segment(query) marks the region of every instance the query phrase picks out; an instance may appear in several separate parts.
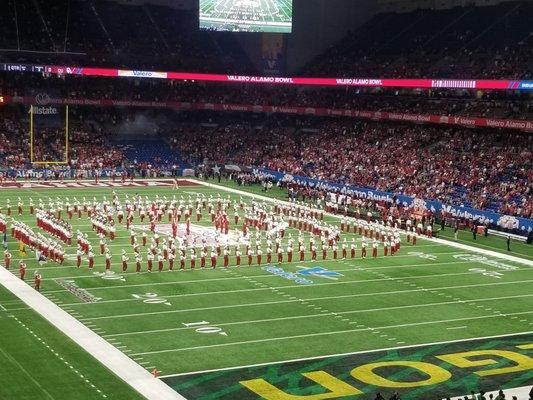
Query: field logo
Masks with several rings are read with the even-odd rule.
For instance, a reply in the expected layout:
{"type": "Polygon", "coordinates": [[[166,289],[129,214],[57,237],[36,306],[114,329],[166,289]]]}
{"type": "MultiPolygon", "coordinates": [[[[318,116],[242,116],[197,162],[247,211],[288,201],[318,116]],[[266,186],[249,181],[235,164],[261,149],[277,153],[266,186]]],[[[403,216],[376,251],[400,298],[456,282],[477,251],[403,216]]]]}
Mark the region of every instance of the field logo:
{"type": "Polygon", "coordinates": [[[271,274],[276,275],[282,278],[289,280],[293,280],[295,283],[305,285],[313,284],[314,282],[310,280],[300,277],[296,274],[291,272],[287,272],[282,269],[284,268],[277,267],[272,265],[268,265],[261,268],[271,274]]]}
{"type": "Polygon", "coordinates": [[[460,254],[456,254],[452,257],[458,259],[466,261],[476,262],[487,266],[491,266],[497,269],[505,271],[511,271],[518,270],[519,267],[507,264],[488,258],[484,256],[466,253],[462,253],[460,254]]]}
{"type": "Polygon", "coordinates": [[[330,271],[326,268],[319,266],[309,268],[301,267],[297,267],[301,268],[298,272],[299,275],[306,276],[310,276],[319,277],[332,280],[337,280],[344,275],[334,271],[330,271]]]}

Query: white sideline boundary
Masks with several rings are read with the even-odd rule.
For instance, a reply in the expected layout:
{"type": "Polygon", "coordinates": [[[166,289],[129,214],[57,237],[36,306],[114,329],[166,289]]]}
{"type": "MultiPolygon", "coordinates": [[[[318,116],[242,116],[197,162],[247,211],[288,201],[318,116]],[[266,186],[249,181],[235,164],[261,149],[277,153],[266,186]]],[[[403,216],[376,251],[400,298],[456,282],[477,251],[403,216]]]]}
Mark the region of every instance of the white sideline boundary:
{"type": "Polygon", "coordinates": [[[149,400],[187,400],[162,381],[153,377],[149,372],[108,342],[88,328],[54,303],[4,268],[0,269],[0,284],[16,296],[72,340],[145,398],[149,400]]]}
{"type": "MultiPolygon", "coordinates": [[[[476,247],[455,242],[438,238],[430,238],[423,236],[422,239],[468,251],[470,251],[499,258],[533,267],[533,261],[528,260],[518,257],[489,250],[481,249],[476,247]]],[[[281,200],[240,190],[206,182],[196,179],[194,181],[201,185],[230,192],[232,193],[259,199],[271,202],[278,202],[287,205],[292,205],[293,203],[283,200],[281,200]]],[[[324,215],[340,219],[339,215],[324,212],[324,215]]]]}

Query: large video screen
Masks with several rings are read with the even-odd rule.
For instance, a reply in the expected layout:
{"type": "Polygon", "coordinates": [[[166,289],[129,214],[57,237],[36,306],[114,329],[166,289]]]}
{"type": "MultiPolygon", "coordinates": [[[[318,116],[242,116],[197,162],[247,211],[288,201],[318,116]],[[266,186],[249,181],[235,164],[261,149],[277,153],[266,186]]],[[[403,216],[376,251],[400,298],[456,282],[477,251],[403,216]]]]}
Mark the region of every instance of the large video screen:
{"type": "Polygon", "coordinates": [[[220,31],[243,32],[263,32],[290,33],[292,30],[292,0],[200,0],[199,12],[200,24],[200,29],[205,30],[220,31]]]}

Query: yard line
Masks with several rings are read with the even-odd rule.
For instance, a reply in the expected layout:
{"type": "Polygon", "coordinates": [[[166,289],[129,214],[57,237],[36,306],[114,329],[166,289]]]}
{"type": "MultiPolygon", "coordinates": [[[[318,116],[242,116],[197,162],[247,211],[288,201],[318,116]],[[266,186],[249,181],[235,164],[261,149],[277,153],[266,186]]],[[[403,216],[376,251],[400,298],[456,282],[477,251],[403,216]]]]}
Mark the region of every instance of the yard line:
{"type": "MultiPolygon", "coordinates": [[[[228,367],[224,368],[190,372],[165,375],[158,377],[161,379],[180,376],[186,376],[204,374],[214,372],[228,371],[232,370],[257,367],[291,363],[305,361],[318,360],[331,357],[340,357],[361,354],[370,354],[385,351],[419,348],[425,346],[440,345],[490,339],[503,338],[513,336],[519,336],[532,334],[532,331],[509,334],[499,335],[461,339],[429,343],[423,343],[419,344],[386,348],[359,351],[355,352],[332,354],[323,355],[303,358],[273,361],[264,363],[253,364],[228,367]]],[[[398,342],[398,344],[402,344],[406,342],[398,342]]]]}
{"type": "MultiPolygon", "coordinates": [[[[360,271],[370,271],[386,269],[398,269],[415,267],[434,266],[453,264],[453,265],[460,264],[477,263],[474,261],[449,261],[451,262],[411,264],[392,265],[377,267],[372,267],[362,268],[355,265],[351,268],[343,269],[331,269],[329,270],[339,272],[360,271]]],[[[61,276],[42,279],[45,281],[54,281],[60,279],[73,279],[92,278],[99,279],[101,276],[93,274],[91,275],[61,276]]],[[[121,275],[125,277],[132,276],[138,276],[150,274],[154,274],[146,271],[140,273],[130,272],[117,272],[117,275],[121,275]]],[[[175,269],[171,271],[167,270],[161,272],[164,273],[171,273],[190,274],[196,271],[189,269],[182,270],[175,269]]],[[[336,262],[348,265],[351,262],[355,262],[361,259],[348,259],[344,260],[340,259],[336,262]]],[[[289,265],[291,266],[298,265],[304,263],[317,263],[316,261],[309,260],[302,262],[294,262],[289,265]]],[[[269,274],[263,274],[256,275],[245,275],[246,277],[255,278],[255,277],[270,276],[269,274]]],[[[228,270],[237,270],[235,266],[230,266],[228,270]]],[[[260,266],[254,265],[249,269],[260,268],[260,266]]],[[[226,271],[225,269],[219,268],[214,271],[226,271]]],[[[444,254],[458,254],[458,252],[452,252],[444,254]]],[[[203,271],[210,271],[212,268],[208,268],[203,271]]],[[[216,278],[219,279],[229,279],[227,278],[216,278]]],[[[261,265],[266,267],[267,264],[261,265]]],[[[241,271],[246,269],[238,269],[241,271]]],[[[155,274],[159,274],[159,272],[155,272],[155,274]]],[[[271,265],[277,265],[276,263],[271,265]]]]}
{"type": "MultiPolygon", "coordinates": [[[[334,296],[332,297],[322,297],[311,299],[298,299],[304,301],[320,300],[355,297],[362,297],[387,294],[396,294],[448,289],[465,288],[510,284],[521,283],[526,283],[533,282],[533,280],[526,280],[522,281],[500,282],[477,284],[442,287],[436,287],[417,289],[364,293],[334,296]]],[[[284,287],[268,287],[264,288],[255,288],[234,290],[207,292],[172,295],[164,295],[165,298],[172,298],[193,297],[207,295],[212,295],[236,293],[262,291],[275,291],[286,288],[284,287]]],[[[89,303],[81,302],[66,304],[62,306],[69,306],[104,304],[131,301],[137,301],[139,300],[132,297],[127,299],[119,299],[103,301],[99,301],[95,303],[89,303]]],[[[290,294],[282,294],[286,297],[290,297],[290,294]]]]}
{"type": "MultiPolygon", "coordinates": [[[[280,337],[261,339],[247,341],[224,343],[183,348],[160,350],[132,354],[132,356],[157,354],[173,352],[177,352],[201,349],[223,347],[247,344],[269,342],[302,338],[307,337],[313,337],[348,333],[373,330],[392,329],[406,327],[437,324],[469,320],[486,319],[490,318],[501,317],[500,315],[494,315],[493,314],[484,316],[461,318],[432,321],[427,321],[415,323],[393,325],[346,330],[333,331],[299,335],[280,337]]],[[[517,315],[532,314],[533,311],[526,311],[528,312],[510,313],[506,315],[517,315]]]]}
{"type": "Polygon", "coordinates": [[[8,311],[0,302],[0,309],[6,312],[8,311]]]}
{"type": "MultiPolygon", "coordinates": [[[[399,306],[377,308],[357,310],[337,312],[333,312],[285,317],[264,319],[219,323],[216,324],[217,327],[238,325],[243,324],[249,324],[297,319],[301,319],[319,317],[337,315],[344,315],[371,312],[395,310],[422,307],[432,307],[432,306],[479,302],[510,299],[526,297],[532,297],[533,293],[529,295],[522,295],[499,297],[465,300],[460,300],[441,302],[428,303],[399,306]]],[[[180,327],[178,328],[171,328],[152,330],[138,331],[104,335],[103,337],[110,338],[133,335],[140,335],[144,334],[188,330],[193,330],[197,327],[180,327]]],[[[457,328],[446,328],[449,329],[459,329],[457,328]]],[[[308,299],[311,301],[316,299],[308,299]]]]}
{"type": "Polygon", "coordinates": [[[448,330],[453,330],[464,329],[468,327],[466,326],[460,326],[456,327],[450,327],[446,329],[448,330]]]}
{"type": "MultiPolygon", "coordinates": [[[[79,319],[84,321],[131,317],[151,315],[180,313],[198,311],[203,311],[221,309],[227,309],[245,307],[249,307],[267,305],[289,303],[296,303],[304,301],[300,299],[294,300],[281,300],[268,302],[248,303],[244,303],[222,306],[217,306],[197,308],[162,311],[156,312],[152,311],[144,313],[140,313],[116,315],[109,315],[97,317],[86,317],[79,319]]],[[[399,307],[394,307],[379,309],[372,309],[367,311],[387,310],[406,307],[404,306],[397,306],[399,307]]],[[[457,300],[449,303],[451,303],[471,302],[466,300],[457,300]]],[[[523,297],[528,297],[533,295],[521,295],[517,296],[510,296],[510,298],[523,297]]],[[[315,299],[306,299],[307,302],[320,300],[321,298],[317,298],[315,299]]],[[[339,296],[333,296],[331,297],[322,298],[323,299],[335,299],[339,296]]],[[[355,311],[349,312],[339,312],[336,314],[351,313],[355,311]]],[[[356,295],[352,296],[349,297],[357,297],[356,295]]],[[[349,295],[344,296],[348,297],[349,295]]]]}
{"type": "MultiPolygon", "coordinates": [[[[312,288],[320,286],[342,285],[375,282],[389,281],[408,280],[428,278],[437,278],[451,276],[458,276],[479,274],[479,272],[475,271],[473,272],[466,272],[456,273],[423,275],[403,277],[372,279],[352,280],[321,283],[315,283],[311,285],[289,285],[281,287],[283,288],[288,288],[305,287],[312,288]]],[[[112,289],[134,287],[168,285],[178,285],[186,283],[202,283],[208,281],[220,281],[227,280],[244,279],[244,276],[239,276],[237,277],[221,278],[202,280],[165,282],[128,285],[102,286],[103,287],[89,287],[84,289],[90,291],[108,289],[112,289]]],[[[43,291],[42,293],[47,295],[50,293],[65,293],[65,290],[54,290],[49,292],[43,291]]],[[[274,275],[266,274],[268,275],[254,276],[254,278],[274,277],[279,278],[274,275]]],[[[524,272],[524,270],[518,269],[516,270],[506,271],[506,273],[524,272]]]]}
{"type": "Polygon", "coordinates": [[[38,381],[34,379],[34,375],[33,374],[28,372],[17,360],[10,355],[6,353],[0,347],[0,352],[3,354],[4,358],[11,362],[14,365],[20,369],[29,379],[32,382],[41,390],[43,394],[45,394],[48,399],[54,400],[55,398],[44,388],[41,385],[38,381]]]}
{"type": "MultiPolygon", "coordinates": [[[[78,276],[44,278],[42,281],[58,279],[92,278],[97,278],[99,277],[93,274],[91,275],[76,275],[78,276]]],[[[77,270],[76,266],[73,265],[69,266],[53,266],[48,270],[53,271],[63,269],[68,269],[77,270]]],[[[409,258],[418,258],[413,255],[404,254],[404,255],[389,256],[388,259],[409,258]]],[[[121,271],[114,271],[125,276],[132,275],[144,275],[149,273],[145,271],[138,274],[132,271],[124,273],[121,271]]],[[[299,261],[291,263],[290,265],[305,263],[317,263],[324,260],[320,260],[314,261],[309,259],[302,262],[299,261]]],[[[336,261],[357,262],[362,261],[361,258],[347,258],[346,260],[338,259],[336,261]]],[[[462,253],[457,251],[447,252],[435,253],[435,255],[449,255],[462,253]]],[[[415,266],[438,265],[440,263],[429,263],[427,264],[411,264],[415,266]]],[[[43,271],[47,271],[47,267],[41,268],[29,269],[26,271],[33,271],[38,270],[43,271]]],[[[177,272],[176,268],[174,271],[165,270],[163,273],[177,272]]],[[[195,272],[187,268],[184,272],[188,273],[195,272]]],[[[373,269],[391,268],[395,266],[389,267],[376,267],[373,269]]],[[[79,268],[88,270],[87,266],[79,268]]],[[[335,261],[332,259],[328,259],[324,261],[335,261]]],[[[415,249],[422,246],[417,245],[415,249]]],[[[288,266],[285,262],[283,266],[288,266]]],[[[230,268],[235,268],[235,266],[230,266],[230,268]]],[[[250,268],[258,267],[255,265],[250,268]]],[[[210,268],[206,268],[206,270],[210,270],[210,268]]],[[[103,272],[98,270],[97,272],[103,272]]],[[[221,268],[216,269],[220,270],[221,268]]],[[[381,257],[380,259],[385,257],[381,257]]]]}

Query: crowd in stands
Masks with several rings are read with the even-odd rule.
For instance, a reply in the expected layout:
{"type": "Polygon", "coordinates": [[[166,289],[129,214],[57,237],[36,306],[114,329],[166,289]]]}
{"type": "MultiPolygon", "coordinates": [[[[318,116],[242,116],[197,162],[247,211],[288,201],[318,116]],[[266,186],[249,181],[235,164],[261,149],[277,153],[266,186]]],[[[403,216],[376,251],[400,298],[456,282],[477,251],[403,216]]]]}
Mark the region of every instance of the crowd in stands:
{"type": "Polygon", "coordinates": [[[361,27],[353,31],[342,40],[307,65],[302,72],[309,76],[365,77],[400,77],[471,79],[530,79],[533,75],[533,32],[526,16],[533,12],[533,4],[529,2],[503,2],[493,7],[459,7],[446,10],[419,10],[409,13],[386,13],[377,15],[361,27]]]}
{"type": "Polygon", "coordinates": [[[532,134],[453,128],[444,128],[435,126],[388,123],[321,120],[310,125],[281,122],[274,118],[270,121],[205,125],[197,124],[184,124],[177,129],[170,143],[193,162],[207,160],[219,163],[234,162],[328,181],[344,183],[427,199],[436,199],[448,204],[464,205],[480,209],[489,209],[516,216],[531,217],[533,213],[533,195],[531,183],[533,179],[532,158],[533,138],[532,134]]]}
{"type": "MultiPolygon", "coordinates": [[[[113,168],[121,166],[125,159],[123,153],[118,149],[109,145],[108,140],[104,132],[92,129],[90,125],[74,121],[69,128],[69,144],[68,167],[74,169],[86,169],[113,168]]],[[[30,137],[30,124],[28,118],[24,114],[21,108],[11,108],[5,107],[0,110],[0,170],[7,169],[15,170],[31,168],[30,137]]],[[[34,162],[65,162],[65,128],[47,129],[34,132],[33,157],[34,162]]]]}

